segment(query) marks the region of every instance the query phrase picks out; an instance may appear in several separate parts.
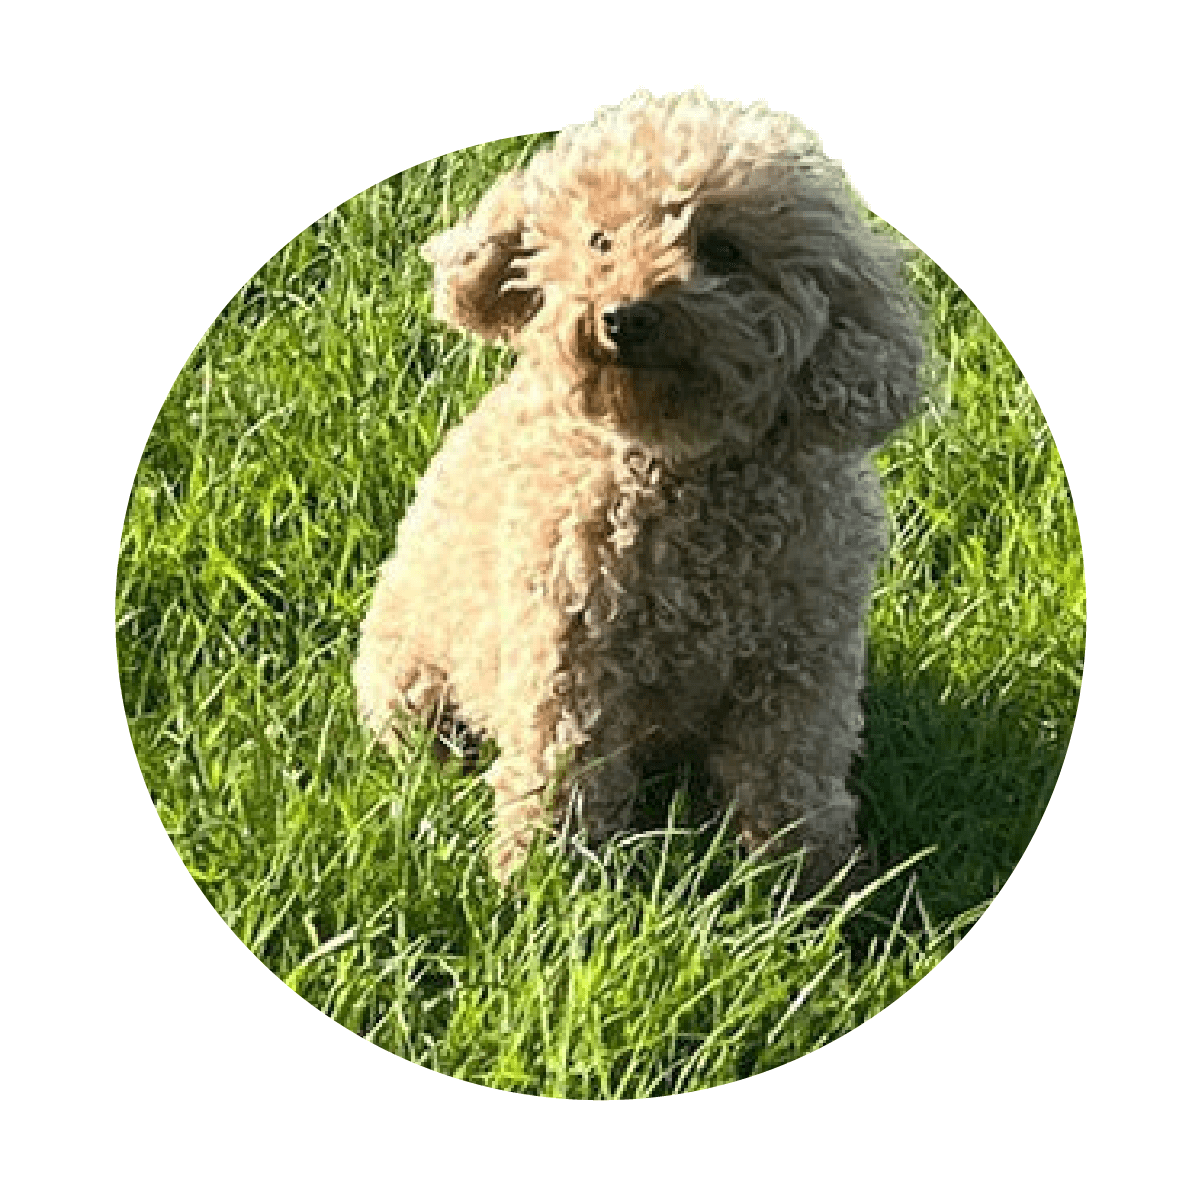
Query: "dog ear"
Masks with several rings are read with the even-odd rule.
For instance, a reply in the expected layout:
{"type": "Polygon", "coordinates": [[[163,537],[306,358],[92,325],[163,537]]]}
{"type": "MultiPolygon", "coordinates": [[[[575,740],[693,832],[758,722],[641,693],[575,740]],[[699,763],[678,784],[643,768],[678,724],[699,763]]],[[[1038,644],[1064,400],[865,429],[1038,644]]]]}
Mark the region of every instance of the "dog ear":
{"type": "Polygon", "coordinates": [[[539,291],[519,286],[523,277],[522,262],[529,252],[522,249],[522,235],[525,221],[524,174],[517,170],[499,179],[483,197],[475,212],[422,246],[422,256],[434,266],[434,315],[449,324],[476,332],[485,338],[508,340],[531,318],[542,302],[539,291]]]}
{"type": "Polygon", "coordinates": [[[920,310],[905,273],[906,250],[894,237],[869,225],[848,189],[829,190],[808,213],[809,243],[803,267],[829,300],[828,323],[821,338],[795,378],[794,385],[802,421],[822,440],[829,438],[840,445],[871,448],[879,445],[917,409],[921,393],[920,375],[923,353],[920,310]]]}

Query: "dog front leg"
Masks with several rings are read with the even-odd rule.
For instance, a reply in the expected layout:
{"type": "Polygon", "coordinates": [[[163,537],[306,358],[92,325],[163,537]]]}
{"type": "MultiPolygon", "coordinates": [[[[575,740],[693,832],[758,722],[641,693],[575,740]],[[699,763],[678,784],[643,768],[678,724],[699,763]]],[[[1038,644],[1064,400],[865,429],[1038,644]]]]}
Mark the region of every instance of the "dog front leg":
{"type": "Polygon", "coordinates": [[[862,721],[859,695],[863,654],[852,651],[842,656],[826,653],[824,666],[819,663],[789,679],[774,666],[751,665],[740,680],[736,674],[731,706],[710,759],[710,772],[734,806],[742,843],[753,850],[774,838],[771,849],[777,854],[803,845],[806,850],[805,886],[818,887],[848,860],[857,843],[857,800],[845,787],[845,777],[858,747],[862,721]]]}

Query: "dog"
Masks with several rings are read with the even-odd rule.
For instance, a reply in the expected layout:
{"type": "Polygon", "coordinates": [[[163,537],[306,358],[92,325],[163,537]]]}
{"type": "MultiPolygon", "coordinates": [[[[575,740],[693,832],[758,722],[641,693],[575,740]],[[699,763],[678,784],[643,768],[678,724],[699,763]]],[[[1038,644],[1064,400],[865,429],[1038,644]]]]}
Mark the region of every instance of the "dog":
{"type": "Polygon", "coordinates": [[[804,848],[809,880],[828,879],[855,849],[857,803],[845,780],[861,739],[866,607],[888,539],[888,516],[870,453],[917,409],[922,356],[919,308],[905,278],[905,248],[874,225],[817,138],[787,114],[712,100],[700,92],[656,98],[643,91],[559,137],[489,189],[474,212],[422,248],[434,271],[434,315],[453,326],[517,348],[516,368],[446,440],[418,487],[365,618],[354,675],[362,721],[387,744],[405,720],[447,713],[500,746],[487,778],[497,798],[491,868],[504,881],[523,860],[537,832],[574,819],[594,843],[628,827],[640,774],[657,765],[698,757],[731,809],[747,848],[804,848]]]}

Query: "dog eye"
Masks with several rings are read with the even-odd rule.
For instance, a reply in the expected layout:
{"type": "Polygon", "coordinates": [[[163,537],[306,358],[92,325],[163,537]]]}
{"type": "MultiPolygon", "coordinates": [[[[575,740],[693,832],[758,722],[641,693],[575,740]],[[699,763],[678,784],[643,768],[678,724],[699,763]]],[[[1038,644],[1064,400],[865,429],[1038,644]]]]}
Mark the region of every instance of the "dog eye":
{"type": "Polygon", "coordinates": [[[741,249],[725,236],[711,233],[701,238],[697,247],[698,256],[708,268],[721,272],[728,272],[747,266],[747,260],[741,249]]]}
{"type": "Polygon", "coordinates": [[[589,247],[602,253],[608,253],[612,248],[612,241],[606,233],[602,230],[595,230],[591,236],[589,243],[589,247]]]}

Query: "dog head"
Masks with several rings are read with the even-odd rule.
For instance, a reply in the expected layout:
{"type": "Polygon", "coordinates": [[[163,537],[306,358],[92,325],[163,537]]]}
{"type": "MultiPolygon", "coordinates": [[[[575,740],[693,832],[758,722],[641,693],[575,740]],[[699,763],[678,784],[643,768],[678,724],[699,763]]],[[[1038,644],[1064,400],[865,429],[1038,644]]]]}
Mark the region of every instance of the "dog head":
{"type": "Polygon", "coordinates": [[[922,350],[916,307],[903,278],[901,248],[868,225],[837,164],[825,157],[815,137],[787,115],[711,101],[700,92],[657,99],[640,92],[585,126],[566,129],[524,169],[499,179],[472,215],[425,246],[424,253],[435,266],[435,313],[445,321],[521,348],[531,366],[570,381],[563,394],[586,415],[617,423],[677,454],[700,453],[718,444],[753,446],[785,408],[808,440],[865,448],[877,444],[914,410],[922,350]]]}

